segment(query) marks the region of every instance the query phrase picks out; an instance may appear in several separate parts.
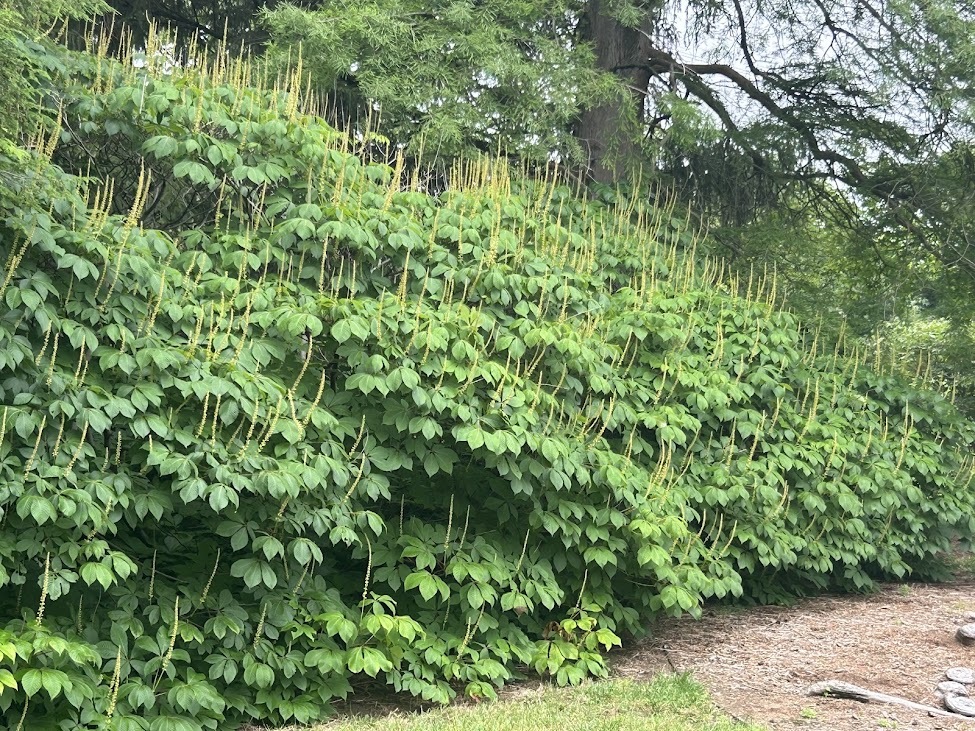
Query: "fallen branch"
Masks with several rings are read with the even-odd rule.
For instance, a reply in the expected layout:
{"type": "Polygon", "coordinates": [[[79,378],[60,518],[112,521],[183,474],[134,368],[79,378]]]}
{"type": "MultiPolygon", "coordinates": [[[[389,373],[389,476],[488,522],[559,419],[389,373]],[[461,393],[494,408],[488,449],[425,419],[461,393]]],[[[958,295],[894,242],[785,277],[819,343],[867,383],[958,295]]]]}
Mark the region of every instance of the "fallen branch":
{"type": "Polygon", "coordinates": [[[914,702],[901,697],[871,691],[847,682],[836,680],[828,680],[813,684],[807,690],[807,695],[843,698],[855,700],[862,702],[874,702],[900,705],[914,710],[923,711],[933,715],[947,717],[969,721],[975,721],[975,718],[944,710],[936,707],[914,702]]]}

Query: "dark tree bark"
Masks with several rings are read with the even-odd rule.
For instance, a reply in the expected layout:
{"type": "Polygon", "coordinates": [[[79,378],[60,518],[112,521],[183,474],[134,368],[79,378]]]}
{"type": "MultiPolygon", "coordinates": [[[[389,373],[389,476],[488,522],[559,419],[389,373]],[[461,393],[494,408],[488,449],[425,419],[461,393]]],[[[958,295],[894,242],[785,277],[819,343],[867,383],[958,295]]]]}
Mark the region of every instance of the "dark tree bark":
{"type": "Polygon", "coordinates": [[[653,14],[648,9],[640,28],[627,27],[609,15],[606,0],[590,0],[582,24],[582,38],[595,46],[597,67],[616,74],[629,89],[629,97],[621,96],[584,111],[579,119],[576,136],[588,150],[590,175],[593,180],[603,183],[622,182],[632,171],[632,164],[640,160],[639,139],[644,118],[645,100],[651,74],[646,61],[652,46],[649,37],[653,14]]]}

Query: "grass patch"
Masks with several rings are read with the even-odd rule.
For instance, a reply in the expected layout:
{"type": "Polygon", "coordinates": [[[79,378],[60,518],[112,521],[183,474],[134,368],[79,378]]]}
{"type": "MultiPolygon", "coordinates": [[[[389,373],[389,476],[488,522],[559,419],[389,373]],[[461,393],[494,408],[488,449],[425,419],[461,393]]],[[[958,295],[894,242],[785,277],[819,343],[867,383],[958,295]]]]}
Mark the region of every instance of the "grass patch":
{"type": "Polygon", "coordinates": [[[473,706],[454,706],[418,714],[397,714],[378,717],[357,717],[340,719],[316,728],[312,731],[366,731],[370,729],[389,731],[760,731],[762,727],[737,722],[722,714],[713,706],[705,689],[685,674],[658,677],[648,684],[622,679],[587,683],[573,688],[544,687],[516,698],[473,706]]]}

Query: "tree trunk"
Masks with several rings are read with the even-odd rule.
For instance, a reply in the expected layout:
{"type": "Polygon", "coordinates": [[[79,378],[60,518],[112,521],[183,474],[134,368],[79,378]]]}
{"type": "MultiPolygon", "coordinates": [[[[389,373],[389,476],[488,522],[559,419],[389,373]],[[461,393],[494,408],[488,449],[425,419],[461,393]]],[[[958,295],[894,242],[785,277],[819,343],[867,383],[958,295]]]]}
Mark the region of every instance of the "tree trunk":
{"type": "Polygon", "coordinates": [[[650,76],[646,66],[651,43],[647,35],[652,24],[652,17],[649,10],[640,28],[626,27],[609,15],[606,0],[591,0],[587,5],[583,28],[583,37],[595,46],[597,68],[616,74],[629,91],[582,113],[577,129],[577,138],[588,152],[590,177],[597,182],[612,184],[626,179],[640,161],[640,148],[639,141],[645,116],[644,107],[650,76]]]}

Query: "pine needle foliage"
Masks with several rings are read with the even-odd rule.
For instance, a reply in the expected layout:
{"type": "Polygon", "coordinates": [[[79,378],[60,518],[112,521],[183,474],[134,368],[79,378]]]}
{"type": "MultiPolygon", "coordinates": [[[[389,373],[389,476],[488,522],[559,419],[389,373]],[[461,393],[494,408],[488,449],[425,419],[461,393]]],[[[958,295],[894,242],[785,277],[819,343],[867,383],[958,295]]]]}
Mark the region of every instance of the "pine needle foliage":
{"type": "Polygon", "coordinates": [[[577,120],[581,107],[623,94],[612,77],[595,69],[592,48],[578,39],[570,21],[578,12],[577,4],[563,0],[490,0],[474,3],[458,0],[433,3],[408,0],[358,2],[332,0],[318,4],[313,11],[285,4],[264,15],[272,40],[266,57],[272,65],[287,68],[300,53],[316,87],[329,95],[332,114],[340,126],[365,126],[376,117],[381,117],[383,134],[425,160],[452,160],[476,152],[495,154],[501,149],[526,160],[545,162],[555,149],[564,157],[578,161],[586,157],[585,143],[565,134],[577,120]]]}
{"type": "Polygon", "coordinates": [[[582,198],[551,180],[520,178],[496,160],[456,165],[449,190],[434,198],[410,170],[361,161],[359,143],[318,118],[297,74],[271,82],[241,59],[223,54],[180,68],[150,46],[137,65],[89,54],[65,56],[59,131],[38,133],[29,146],[29,169],[0,194],[0,706],[4,728],[194,731],[321,720],[334,700],[375,680],[432,701],[446,702],[458,692],[481,698],[526,669],[567,685],[606,673],[604,653],[656,613],[698,613],[704,600],[734,596],[769,598],[825,588],[859,589],[881,576],[923,575],[954,537],[975,533],[971,426],[948,401],[885,372],[871,354],[824,341],[778,307],[774,275],[737,279],[695,256],[696,236],[671,209],[613,196],[582,198]]]}

